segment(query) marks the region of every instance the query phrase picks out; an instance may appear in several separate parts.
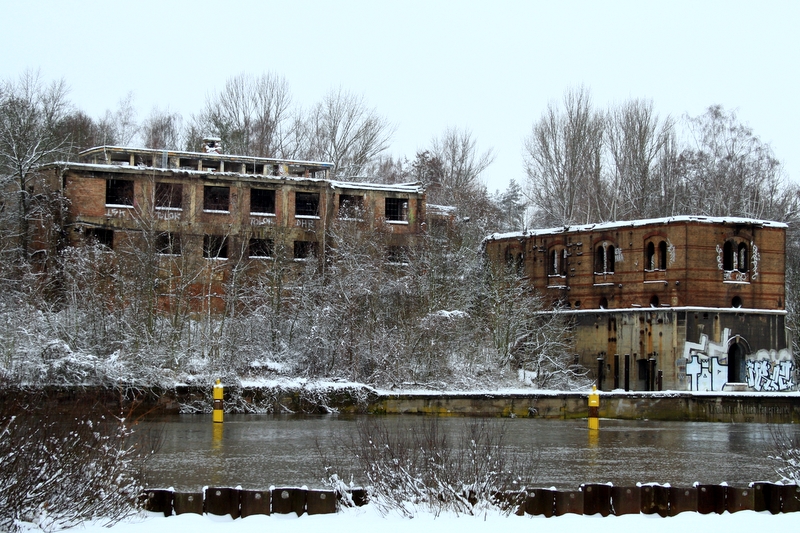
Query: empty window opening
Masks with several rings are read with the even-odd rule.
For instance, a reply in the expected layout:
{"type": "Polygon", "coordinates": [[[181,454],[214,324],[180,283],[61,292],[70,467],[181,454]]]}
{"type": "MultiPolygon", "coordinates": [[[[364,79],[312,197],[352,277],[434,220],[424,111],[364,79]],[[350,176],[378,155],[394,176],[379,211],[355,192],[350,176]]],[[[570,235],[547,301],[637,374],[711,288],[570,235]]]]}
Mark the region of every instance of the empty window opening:
{"type": "Polygon", "coordinates": [[[661,270],[666,270],[667,266],[667,245],[666,241],[659,241],[658,252],[658,268],[661,270]]]}
{"type": "Polygon", "coordinates": [[[385,198],[385,219],[391,221],[403,221],[407,220],[408,206],[408,201],[400,198],[385,198]]]}
{"type": "Polygon", "coordinates": [[[230,187],[210,186],[204,186],[204,200],[203,209],[209,211],[221,211],[228,212],[230,203],[230,187]]]}
{"type": "Polygon", "coordinates": [[[303,260],[315,256],[317,247],[317,242],[313,241],[294,241],[294,259],[303,260]]]}
{"type": "Polygon", "coordinates": [[[167,232],[158,234],[156,238],[156,253],[163,255],[181,255],[181,246],[180,235],[173,233],[167,232]]]}
{"type": "Polygon", "coordinates": [[[203,248],[203,257],[210,259],[228,259],[228,240],[226,236],[214,235],[204,235],[203,248]]]}
{"type": "Polygon", "coordinates": [[[127,206],[134,206],[134,183],[130,180],[123,180],[111,179],[106,181],[106,196],[105,201],[106,205],[127,206]]]}
{"type": "Polygon", "coordinates": [[[608,301],[606,297],[603,297],[600,299],[599,306],[602,309],[608,309],[608,301]]]}
{"type": "Polygon", "coordinates": [[[295,216],[319,216],[319,193],[295,192],[295,216]]]}
{"type": "Polygon", "coordinates": [[[742,370],[743,362],[746,354],[746,350],[744,344],[737,341],[731,345],[728,351],[728,383],[737,383],[741,382],[743,373],[742,370]]]}
{"type": "Polygon", "coordinates": [[[275,214],[275,190],[263,189],[250,189],[250,213],[256,213],[275,214]]]}
{"type": "Polygon", "coordinates": [[[114,234],[113,230],[101,228],[87,228],[85,231],[85,238],[88,243],[92,245],[99,245],[104,246],[110,249],[113,249],[114,234]]]}
{"type": "Polygon", "coordinates": [[[341,219],[361,219],[363,215],[364,201],[364,197],[356,195],[339,195],[338,217],[341,219]]]}
{"type": "Polygon", "coordinates": [[[649,302],[651,307],[659,307],[660,303],[659,298],[657,295],[653,295],[650,300],[650,302],[649,302]]]}
{"type": "Polygon", "coordinates": [[[182,209],[182,192],[183,194],[182,184],[166,183],[156,183],[155,192],[155,207],[158,209],[182,209]]]}
{"type": "Polygon", "coordinates": [[[567,272],[567,250],[564,248],[560,249],[553,249],[550,253],[549,270],[548,275],[565,277],[567,272]]]}
{"type": "Polygon", "coordinates": [[[747,272],[749,267],[748,254],[748,247],[746,243],[742,242],[737,245],[732,241],[725,241],[723,249],[723,269],[726,271],[732,271],[747,272]]]}
{"type": "Polygon", "coordinates": [[[596,250],[595,261],[595,274],[613,274],[615,270],[615,247],[608,242],[604,242],[598,246],[596,250]]]}
{"type": "Polygon", "coordinates": [[[736,308],[740,308],[743,307],[743,301],[741,297],[739,296],[735,296],[732,300],[732,307],[736,308]]]}
{"type": "Polygon", "coordinates": [[[274,251],[274,241],[271,239],[266,239],[250,238],[248,247],[249,257],[254,258],[268,258],[273,257],[274,251]]]}
{"type": "Polygon", "coordinates": [[[387,260],[389,263],[400,264],[404,264],[408,263],[409,259],[409,249],[404,246],[389,246],[387,249],[387,260]]]}

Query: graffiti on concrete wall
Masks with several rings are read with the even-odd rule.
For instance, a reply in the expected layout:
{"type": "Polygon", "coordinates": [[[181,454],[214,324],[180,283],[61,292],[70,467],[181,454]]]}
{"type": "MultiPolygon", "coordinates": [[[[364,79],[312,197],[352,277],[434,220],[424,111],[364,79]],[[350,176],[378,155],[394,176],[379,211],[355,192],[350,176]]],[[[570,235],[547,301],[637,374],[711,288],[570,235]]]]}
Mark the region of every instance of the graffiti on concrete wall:
{"type": "Polygon", "coordinates": [[[689,390],[696,391],[720,391],[727,382],[728,371],[727,358],[727,347],[731,331],[726,327],[723,332],[723,337],[720,343],[710,342],[707,335],[702,334],[699,343],[686,342],[684,348],[684,357],[687,362],[686,367],[686,374],[689,379],[689,390]]]}
{"type": "Polygon", "coordinates": [[[795,374],[795,367],[790,352],[784,349],[779,351],[771,350],[760,350],[755,354],[756,358],[745,360],[747,386],[757,391],[781,391],[792,390],[796,389],[795,374]]]}
{"type": "MultiPolygon", "coordinates": [[[[685,373],[688,379],[688,389],[694,391],[721,391],[728,381],[728,349],[731,339],[731,330],[725,327],[720,343],[711,342],[706,334],[701,334],[699,343],[685,342],[684,349],[685,373]]],[[[797,386],[795,366],[790,349],[768,350],[763,349],[748,355],[744,362],[747,386],[756,391],[780,391],[795,390],[797,386]]]]}

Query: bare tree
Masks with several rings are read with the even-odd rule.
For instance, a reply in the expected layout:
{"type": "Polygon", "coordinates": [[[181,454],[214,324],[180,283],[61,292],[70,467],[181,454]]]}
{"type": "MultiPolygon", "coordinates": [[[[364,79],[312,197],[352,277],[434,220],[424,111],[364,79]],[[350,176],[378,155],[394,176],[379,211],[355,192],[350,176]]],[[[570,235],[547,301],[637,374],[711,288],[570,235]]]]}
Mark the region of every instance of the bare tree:
{"type": "Polygon", "coordinates": [[[305,122],[305,147],[301,154],[307,159],[325,161],[334,163],[333,174],[340,179],[361,179],[367,166],[387,149],[395,127],[373,109],[368,108],[362,97],[339,88],[330,91],[309,113],[305,122]]]}
{"type": "Polygon", "coordinates": [[[609,217],[613,220],[656,217],[671,214],[663,212],[663,193],[666,192],[658,181],[661,176],[654,168],[674,137],[674,125],[672,119],[668,117],[662,122],[655,112],[652,101],[630,100],[615,108],[609,113],[605,138],[608,154],[611,160],[609,183],[611,202],[609,217]]]}
{"type": "Polygon", "coordinates": [[[555,103],[549,104],[544,116],[534,125],[524,144],[524,156],[527,178],[526,193],[539,213],[540,222],[544,224],[559,225],[601,220],[606,216],[605,195],[601,172],[601,160],[604,125],[604,118],[593,110],[588,90],[582,87],[565,92],[562,109],[555,103]]]}
{"type": "Polygon", "coordinates": [[[291,109],[291,97],[288,84],[284,78],[272,73],[265,73],[260,76],[255,76],[242,73],[227,80],[224,89],[208,97],[203,112],[195,118],[196,128],[201,129],[200,135],[212,133],[220,137],[226,152],[261,157],[292,157],[294,149],[291,144],[294,121],[291,109]]]}
{"type": "Polygon", "coordinates": [[[142,124],[141,129],[145,147],[149,148],[167,150],[179,150],[181,147],[181,130],[182,118],[179,113],[172,113],[167,110],[163,111],[154,107],[150,114],[142,124]]]}
{"type": "Polygon", "coordinates": [[[39,165],[56,159],[63,154],[67,146],[66,139],[58,134],[57,125],[68,111],[67,88],[63,79],[47,85],[42,81],[38,72],[25,72],[17,81],[6,80],[0,88],[0,188],[10,196],[16,197],[15,205],[6,206],[14,213],[12,222],[15,226],[10,230],[17,236],[17,258],[26,263],[29,259],[30,222],[38,201],[45,192],[44,181],[36,171],[39,165]]]}
{"type": "Polygon", "coordinates": [[[447,205],[465,206],[469,204],[471,199],[484,188],[480,178],[482,174],[491,164],[494,160],[493,150],[489,149],[481,153],[477,150],[477,142],[470,130],[466,129],[449,128],[439,137],[434,138],[431,143],[430,153],[431,169],[428,179],[436,180],[429,183],[430,188],[429,193],[432,203],[439,203],[447,205]]]}

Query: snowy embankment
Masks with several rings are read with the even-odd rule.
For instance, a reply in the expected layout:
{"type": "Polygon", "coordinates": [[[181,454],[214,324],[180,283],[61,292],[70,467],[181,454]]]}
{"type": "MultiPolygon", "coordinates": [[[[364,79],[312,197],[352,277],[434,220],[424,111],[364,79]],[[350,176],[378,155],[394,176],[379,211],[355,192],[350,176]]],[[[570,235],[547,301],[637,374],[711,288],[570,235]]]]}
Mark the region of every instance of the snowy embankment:
{"type": "Polygon", "coordinates": [[[282,533],[306,533],[310,531],[324,531],[328,533],[351,533],[357,530],[405,533],[436,530],[440,533],[482,533],[501,529],[506,533],[527,533],[534,531],[545,533],[588,531],[595,533],[639,533],[643,531],[650,533],[672,533],[677,530],[692,531],[717,531],[750,533],[765,529],[790,531],[796,528],[800,514],[792,513],[773,515],[768,512],[743,511],[732,514],[728,513],[703,515],[689,512],[666,518],[655,515],[594,516],[568,515],[557,517],[506,516],[494,513],[474,517],[421,513],[410,519],[391,514],[384,518],[372,505],[360,508],[345,509],[334,515],[303,516],[299,518],[295,515],[257,515],[234,520],[229,517],[189,514],[167,517],[155,513],[143,514],[115,525],[109,529],[99,524],[85,524],[68,531],[91,533],[192,533],[199,531],[214,531],[218,533],[258,533],[278,530],[282,533]]]}

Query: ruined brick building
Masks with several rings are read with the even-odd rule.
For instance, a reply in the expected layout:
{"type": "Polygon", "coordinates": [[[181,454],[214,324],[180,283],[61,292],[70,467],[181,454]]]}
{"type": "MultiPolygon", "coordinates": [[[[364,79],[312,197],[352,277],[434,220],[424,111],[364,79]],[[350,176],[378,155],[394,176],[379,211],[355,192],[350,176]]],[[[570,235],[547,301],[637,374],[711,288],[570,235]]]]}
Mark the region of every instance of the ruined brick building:
{"type": "Polygon", "coordinates": [[[419,184],[389,185],[345,182],[329,179],[331,164],[219,154],[217,140],[208,139],[202,153],[102,146],[81,152],[78,162],[53,163],[42,170],[67,200],[65,219],[66,241],[73,245],[94,241],[118,252],[119,262],[129,258],[129,269],[145,263],[140,256],[149,255],[158,268],[158,276],[176,286],[163,288],[161,307],[168,307],[177,285],[194,297],[196,309],[223,309],[223,297],[234,270],[245,264],[248,272],[263,272],[279,261],[287,271],[296,270],[313,261],[321,265],[334,242],[329,242],[334,225],[347,225],[363,233],[380,234],[389,261],[400,258],[425,228],[426,208],[424,188],[419,184]]]}
{"type": "Polygon", "coordinates": [[[784,391],[796,389],[796,375],[785,323],[785,225],[774,222],[734,218],[687,217],[689,216],[569,227],[489,236],[485,242],[485,252],[493,264],[513,268],[522,279],[540,292],[550,305],[559,307],[572,318],[578,361],[592,372],[600,389],[717,391],[726,390],[784,391]]]}

